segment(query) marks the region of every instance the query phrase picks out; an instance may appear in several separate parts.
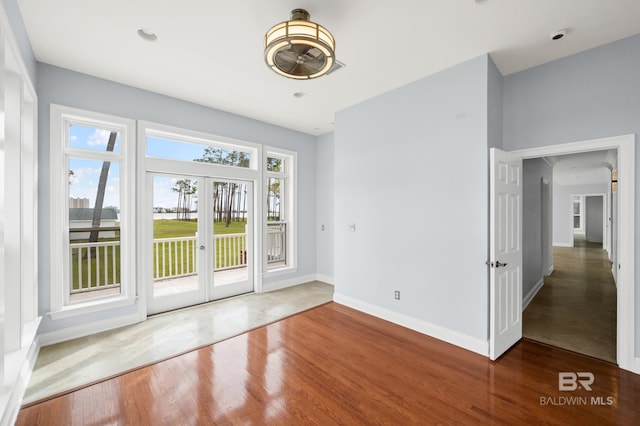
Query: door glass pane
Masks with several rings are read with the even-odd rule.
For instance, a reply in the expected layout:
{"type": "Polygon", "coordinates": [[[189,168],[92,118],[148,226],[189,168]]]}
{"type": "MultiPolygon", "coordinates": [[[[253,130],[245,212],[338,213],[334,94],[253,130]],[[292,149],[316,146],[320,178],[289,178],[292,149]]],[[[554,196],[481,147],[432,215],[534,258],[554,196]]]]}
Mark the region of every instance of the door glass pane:
{"type": "Polygon", "coordinates": [[[197,290],[199,286],[197,257],[198,244],[197,240],[198,222],[198,179],[158,176],[153,176],[153,246],[152,250],[153,262],[153,293],[154,297],[164,296],[197,290]]]}
{"type": "Polygon", "coordinates": [[[119,162],[70,158],[68,162],[69,190],[69,199],[68,216],[70,261],[69,270],[69,302],[76,302],[121,294],[120,265],[120,166],[119,162]]]}
{"type": "Polygon", "coordinates": [[[247,227],[249,214],[248,209],[248,191],[247,184],[230,182],[216,181],[213,184],[213,229],[215,265],[214,270],[214,286],[220,286],[247,280],[248,276],[247,260],[248,256],[247,235],[247,227]]]}

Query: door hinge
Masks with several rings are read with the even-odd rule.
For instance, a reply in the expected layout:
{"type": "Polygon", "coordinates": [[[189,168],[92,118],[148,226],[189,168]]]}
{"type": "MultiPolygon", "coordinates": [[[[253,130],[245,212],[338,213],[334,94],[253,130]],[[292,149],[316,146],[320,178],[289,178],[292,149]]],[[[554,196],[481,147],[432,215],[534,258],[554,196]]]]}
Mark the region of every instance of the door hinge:
{"type": "Polygon", "coordinates": [[[494,263],[490,261],[486,261],[485,264],[490,267],[494,267],[494,263]]]}

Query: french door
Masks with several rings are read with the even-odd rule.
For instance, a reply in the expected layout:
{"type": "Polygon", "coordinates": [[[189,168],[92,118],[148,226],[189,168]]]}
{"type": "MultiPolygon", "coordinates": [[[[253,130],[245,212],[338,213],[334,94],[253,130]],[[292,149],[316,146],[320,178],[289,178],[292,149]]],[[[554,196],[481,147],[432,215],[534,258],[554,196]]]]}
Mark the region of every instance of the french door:
{"type": "Polygon", "coordinates": [[[153,239],[147,245],[149,252],[147,266],[149,279],[147,303],[148,315],[180,308],[249,292],[254,290],[253,273],[254,258],[253,247],[253,182],[190,175],[149,173],[147,186],[151,194],[152,203],[149,208],[153,239]]]}

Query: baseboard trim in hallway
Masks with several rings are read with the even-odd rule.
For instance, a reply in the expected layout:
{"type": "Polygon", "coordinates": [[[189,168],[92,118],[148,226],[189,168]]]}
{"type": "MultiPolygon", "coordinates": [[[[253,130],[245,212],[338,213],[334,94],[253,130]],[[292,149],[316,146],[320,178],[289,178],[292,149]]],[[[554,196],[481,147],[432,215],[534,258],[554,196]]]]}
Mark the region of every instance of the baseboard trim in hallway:
{"type": "Polygon", "coordinates": [[[544,277],[539,280],[525,296],[523,300],[523,304],[522,309],[525,310],[538,293],[540,291],[544,284],[544,277]]]}
{"type": "Polygon", "coordinates": [[[23,406],[29,406],[121,375],[198,349],[230,338],[332,301],[333,286],[318,281],[260,294],[254,293],[170,312],[154,316],[141,323],[45,347],[41,349],[23,400],[23,406]]]}

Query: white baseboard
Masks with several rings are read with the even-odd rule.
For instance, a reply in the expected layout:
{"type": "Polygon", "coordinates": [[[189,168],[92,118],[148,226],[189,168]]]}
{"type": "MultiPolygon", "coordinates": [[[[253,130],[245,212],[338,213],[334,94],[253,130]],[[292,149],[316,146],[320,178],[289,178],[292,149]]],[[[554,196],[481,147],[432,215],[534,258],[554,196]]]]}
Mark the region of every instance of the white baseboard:
{"type": "Polygon", "coordinates": [[[640,357],[635,357],[634,362],[633,370],[632,372],[636,374],[640,375],[640,357]]]}
{"type": "Polygon", "coordinates": [[[134,324],[140,322],[140,314],[136,313],[111,319],[79,325],[43,333],[38,335],[39,343],[42,347],[61,342],[117,328],[134,324]]]}
{"type": "Polygon", "coordinates": [[[484,356],[488,356],[488,341],[476,338],[436,325],[402,314],[343,295],[335,293],[333,298],[334,302],[341,304],[360,311],[388,321],[443,341],[484,356]]]}
{"type": "Polygon", "coordinates": [[[334,277],[326,275],[320,274],[316,274],[316,280],[319,281],[332,285],[334,285],[334,277]]]}
{"type": "Polygon", "coordinates": [[[559,242],[553,242],[552,245],[556,247],[573,247],[573,244],[569,243],[559,242]]]}
{"type": "Polygon", "coordinates": [[[542,287],[543,287],[544,283],[544,277],[542,277],[530,290],[525,296],[523,299],[522,306],[522,310],[524,311],[542,287]]]}
{"type": "Polygon", "coordinates": [[[308,275],[298,277],[266,283],[263,282],[262,287],[262,292],[268,292],[281,289],[313,281],[317,279],[317,274],[310,274],[308,275]]]}
{"type": "Polygon", "coordinates": [[[553,273],[554,269],[554,265],[552,263],[549,268],[545,275],[545,276],[549,276],[553,273]]]}
{"type": "MultiPolygon", "coordinates": [[[[0,426],[12,425],[16,422],[26,389],[38,356],[40,348],[39,342],[35,335],[36,327],[23,340],[23,347],[19,350],[5,354],[5,381],[0,398],[0,426]],[[26,339],[28,344],[24,345],[26,339]]],[[[39,325],[40,318],[36,321],[39,325]]]]}

